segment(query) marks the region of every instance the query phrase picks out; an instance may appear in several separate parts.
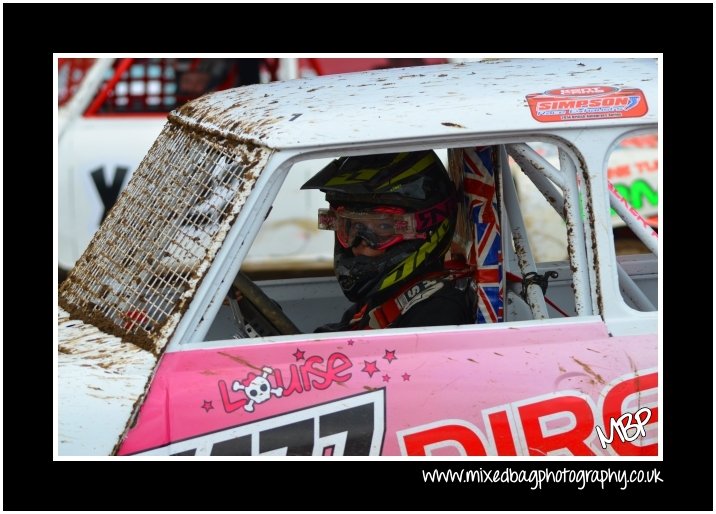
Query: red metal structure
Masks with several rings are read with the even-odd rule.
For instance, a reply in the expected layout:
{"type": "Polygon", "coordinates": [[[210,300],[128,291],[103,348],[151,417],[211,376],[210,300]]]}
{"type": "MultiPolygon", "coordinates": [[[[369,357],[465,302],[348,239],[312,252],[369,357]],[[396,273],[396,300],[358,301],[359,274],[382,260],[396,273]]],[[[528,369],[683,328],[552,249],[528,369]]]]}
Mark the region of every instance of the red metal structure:
{"type": "MultiPolygon", "coordinates": [[[[208,92],[264,81],[273,81],[292,77],[281,77],[280,71],[282,59],[274,58],[252,59],[174,58],[124,58],[116,60],[110,75],[85,112],[84,116],[127,114],[166,113],[188,101],[208,92]]],[[[298,77],[341,73],[404,66],[444,63],[447,59],[343,58],[301,58],[296,60],[298,77]]],[[[60,80],[58,95],[58,104],[63,105],[72,97],[83,77],[96,60],[85,58],[61,58],[58,63],[60,80]]]]}

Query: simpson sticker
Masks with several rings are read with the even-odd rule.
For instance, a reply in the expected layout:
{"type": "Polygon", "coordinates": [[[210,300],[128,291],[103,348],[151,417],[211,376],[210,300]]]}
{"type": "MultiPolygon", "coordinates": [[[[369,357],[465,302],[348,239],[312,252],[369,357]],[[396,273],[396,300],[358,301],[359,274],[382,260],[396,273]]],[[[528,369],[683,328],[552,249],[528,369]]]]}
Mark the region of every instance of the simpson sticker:
{"type": "Polygon", "coordinates": [[[551,122],[638,117],[644,116],[648,111],[646,100],[642,91],[634,88],[623,89],[607,86],[582,86],[549,90],[542,93],[530,94],[526,96],[532,117],[539,122],[551,122]]]}
{"type": "Polygon", "coordinates": [[[379,389],[299,410],[173,443],[169,445],[142,452],[137,455],[160,455],[197,456],[201,455],[236,456],[269,455],[287,456],[294,455],[310,456],[335,455],[381,455],[385,433],[385,389],[379,389]]]}

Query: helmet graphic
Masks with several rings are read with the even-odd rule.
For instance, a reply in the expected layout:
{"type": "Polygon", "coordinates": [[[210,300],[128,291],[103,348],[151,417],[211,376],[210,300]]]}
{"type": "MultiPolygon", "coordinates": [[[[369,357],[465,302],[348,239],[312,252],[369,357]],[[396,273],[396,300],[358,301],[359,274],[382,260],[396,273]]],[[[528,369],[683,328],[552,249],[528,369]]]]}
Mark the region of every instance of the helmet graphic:
{"type": "Polygon", "coordinates": [[[455,189],[442,163],[433,150],[424,151],[345,157],[334,160],[303,185],[302,189],[319,189],[325,193],[331,209],[319,209],[319,228],[334,230],[336,234],[334,256],[335,272],[342,290],[349,300],[361,303],[370,298],[373,304],[381,303],[394,291],[426,272],[441,269],[443,257],[450,245],[455,226],[456,214],[456,196],[455,189]],[[364,241],[372,248],[386,251],[375,257],[353,254],[352,248],[364,241]]]}

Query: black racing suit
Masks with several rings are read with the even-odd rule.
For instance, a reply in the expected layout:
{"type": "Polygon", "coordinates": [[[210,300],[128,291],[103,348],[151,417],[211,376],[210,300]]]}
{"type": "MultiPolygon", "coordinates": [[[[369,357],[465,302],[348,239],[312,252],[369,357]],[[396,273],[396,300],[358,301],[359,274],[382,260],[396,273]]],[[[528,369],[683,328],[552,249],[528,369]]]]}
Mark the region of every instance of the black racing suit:
{"type": "MultiPolygon", "coordinates": [[[[430,296],[416,303],[390,323],[382,328],[392,328],[448,325],[471,324],[475,321],[468,304],[465,293],[457,288],[449,281],[443,281],[443,286],[430,296]]],[[[340,322],[327,324],[317,328],[314,332],[329,332],[373,328],[379,328],[368,326],[368,315],[363,315],[361,320],[353,320],[361,310],[367,312],[374,307],[367,307],[363,304],[355,304],[344,312],[340,322]]]]}

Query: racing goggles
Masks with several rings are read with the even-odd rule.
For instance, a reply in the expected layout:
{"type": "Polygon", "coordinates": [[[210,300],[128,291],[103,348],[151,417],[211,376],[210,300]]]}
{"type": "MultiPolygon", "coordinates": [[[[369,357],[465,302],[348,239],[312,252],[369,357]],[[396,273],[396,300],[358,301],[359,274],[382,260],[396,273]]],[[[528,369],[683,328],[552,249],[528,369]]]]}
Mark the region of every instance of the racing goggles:
{"type": "Polygon", "coordinates": [[[343,207],[339,207],[335,209],[318,209],[318,229],[335,231],[339,243],[345,248],[356,246],[361,240],[365,240],[370,247],[378,250],[387,248],[403,240],[425,238],[426,234],[417,234],[414,213],[405,213],[403,209],[397,208],[376,208],[367,212],[353,211],[343,207]]]}

